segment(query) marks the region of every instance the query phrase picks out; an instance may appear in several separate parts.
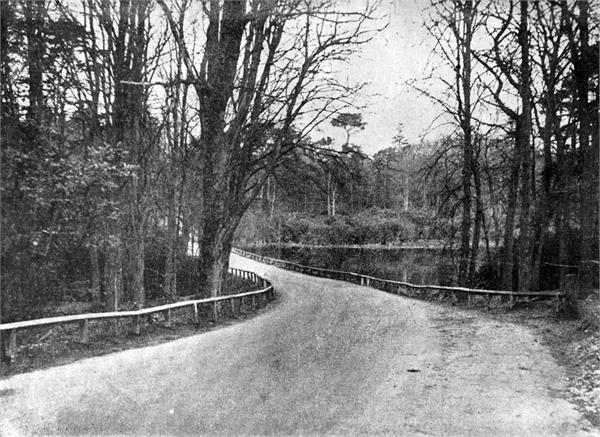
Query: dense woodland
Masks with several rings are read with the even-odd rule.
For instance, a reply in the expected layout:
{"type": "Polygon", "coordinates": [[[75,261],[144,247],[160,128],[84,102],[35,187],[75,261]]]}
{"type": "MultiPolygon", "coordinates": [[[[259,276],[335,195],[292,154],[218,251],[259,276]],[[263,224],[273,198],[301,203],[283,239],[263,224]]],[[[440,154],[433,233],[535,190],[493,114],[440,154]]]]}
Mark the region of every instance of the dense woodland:
{"type": "Polygon", "coordinates": [[[498,274],[498,288],[536,290],[544,265],[557,264],[561,275],[574,268],[584,288],[598,285],[598,30],[593,2],[433,1],[424,9],[425,25],[436,41],[434,67],[411,85],[439,104],[440,116],[453,128],[414,145],[403,138],[401,122],[394,142],[372,156],[365,155],[351,136],[369,122],[351,102],[363,87],[341,81],[335,72],[385,24],[378,17],[377,4],[365,2],[359,11],[342,2],[291,0],[71,0],[1,0],[2,148],[2,321],[34,316],[50,302],[87,301],[105,310],[145,306],[149,296],[178,297],[183,277],[193,276],[197,296],[220,295],[234,238],[247,244],[261,241],[318,244],[394,244],[428,240],[457,249],[456,283],[468,285],[481,265],[481,255],[498,274]],[[346,132],[344,145],[316,135],[315,127],[325,124],[346,132]],[[190,260],[187,252],[191,244],[198,256],[190,260]]]}

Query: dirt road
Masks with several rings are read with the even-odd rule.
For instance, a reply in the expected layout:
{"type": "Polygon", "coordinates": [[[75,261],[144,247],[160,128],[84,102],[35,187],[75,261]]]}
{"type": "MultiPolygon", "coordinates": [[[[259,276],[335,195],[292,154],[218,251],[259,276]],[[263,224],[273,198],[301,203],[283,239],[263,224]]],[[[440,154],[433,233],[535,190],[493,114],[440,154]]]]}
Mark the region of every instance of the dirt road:
{"type": "Polygon", "coordinates": [[[371,289],[330,280],[312,278],[267,266],[233,255],[232,266],[250,268],[272,279],[279,294],[279,302],[267,312],[244,323],[157,346],[123,352],[0,380],[0,429],[3,436],[39,434],[78,435],[84,434],[185,435],[213,434],[230,435],[349,434],[515,436],[555,436],[598,435],[581,417],[570,403],[560,398],[564,378],[561,370],[526,328],[477,317],[474,313],[388,295],[371,289]]]}

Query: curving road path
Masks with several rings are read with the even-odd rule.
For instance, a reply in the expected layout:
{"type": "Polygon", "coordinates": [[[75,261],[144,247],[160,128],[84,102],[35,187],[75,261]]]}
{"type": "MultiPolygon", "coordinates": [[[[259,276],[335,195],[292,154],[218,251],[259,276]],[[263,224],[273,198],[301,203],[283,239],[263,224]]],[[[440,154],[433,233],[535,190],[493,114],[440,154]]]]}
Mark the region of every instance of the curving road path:
{"type": "Polygon", "coordinates": [[[77,435],[189,435],[212,434],[230,435],[349,434],[515,436],[555,436],[598,435],[579,415],[572,404],[558,397],[565,377],[548,352],[526,328],[480,318],[474,313],[394,296],[363,287],[291,273],[232,255],[232,266],[252,269],[272,279],[280,301],[258,317],[226,328],[156,346],[122,352],[0,380],[0,434],[5,436],[40,434],[77,435]]]}

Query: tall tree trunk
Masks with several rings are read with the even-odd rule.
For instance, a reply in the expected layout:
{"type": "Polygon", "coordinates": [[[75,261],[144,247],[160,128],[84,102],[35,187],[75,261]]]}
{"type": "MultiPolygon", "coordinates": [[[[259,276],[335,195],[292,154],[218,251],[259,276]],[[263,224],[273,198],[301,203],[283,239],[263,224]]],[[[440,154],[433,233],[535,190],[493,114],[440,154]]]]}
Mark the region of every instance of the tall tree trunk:
{"type": "Polygon", "coordinates": [[[203,297],[215,297],[221,295],[223,282],[229,263],[229,256],[233,241],[235,230],[241,217],[224,218],[223,216],[219,217],[211,216],[211,226],[205,226],[204,238],[201,245],[200,264],[200,272],[202,276],[202,287],[199,294],[203,297]]]}
{"type": "Polygon", "coordinates": [[[410,198],[409,193],[410,195],[409,182],[408,171],[406,171],[404,177],[404,182],[403,211],[408,212],[410,205],[410,198]]]}
{"type": "Polygon", "coordinates": [[[547,94],[544,100],[545,114],[545,122],[542,131],[544,165],[542,173],[542,189],[538,199],[535,211],[535,222],[533,248],[532,280],[531,287],[534,291],[539,289],[541,261],[544,243],[546,236],[546,231],[550,218],[551,209],[549,204],[552,179],[552,169],[553,165],[551,152],[552,142],[552,136],[555,130],[555,117],[556,111],[554,101],[554,86],[549,86],[547,90],[547,94]]]}
{"type": "MultiPolygon", "coordinates": [[[[104,252],[105,256],[104,271],[105,308],[108,311],[114,311],[118,310],[122,294],[123,286],[122,280],[123,274],[122,268],[123,262],[123,254],[122,243],[119,235],[114,232],[109,232],[105,242],[105,248],[104,252]]],[[[115,225],[108,225],[114,229],[115,225]]]]}
{"type": "Polygon", "coordinates": [[[331,185],[332,187],[331,175],[330,171],[327,174],[327,214],[330,219],[333,215],[332,206],[332,193],[331,195],[332,190],[331,185]]]}
{"type": "Polygon", "coordinates": [[[482,198],[481,181],[477,159],[473,160],[473,170],[472,168],[476,197],[476,212],[473,236],[471,247],[471,249],[468,282],[471,287],[474,283],[474,280],[476,272],[477,261],[479,253],[479,248],[481,236],[481,230],[484,223],[483,201],[482,198]]]}
{"type": "MultiPolygon", "coordinates": [[[[512,290],[514,283],[513,277],[514,267],[514,251],[513,247],[514,237],[514,229],[519,181],[520,157],[520,152],[519,147],[515,144],[513,155],[511,162],[510,174],[508,186],[508,193],[506,217],[504,230],[502,256],[501,260],[502,272],[502,288],[506,290],[512,290]]],[[[519,122],[517,121],[516,131],[518,131],[519,127],[519,122]]]]}
{"type": "Polygon", "coordinates": [[[277,189],[276,191],[277,186],[274,184],[273,183],[272,192],[272,193],[270,205],[269,217],[274,217],[274,213],[276,201],[276,197],[277,189]]]}
{"type": "Polygon", "coordinates": [[[172,299],[177,295],[177,274],[177,262],[178,258],[177,254],[178,244],[178,238],[177,213],[178,209],[176,203],[176,197],[174,190],[170,190],[168,202],[167,232],[166,245],[165,268],[164,284],[163,286],[165,294],[172,299]]]}
{"type": "Polygon", "coordinates": [[[113,136],[115,145],[121,145],[127,152],[127,163],[133,167],[132,174],[128,177],[120,199],[122,207],[126,213],[123,218],[123,238],[127,256],[126,270],[127,290],[136,307],[143,307],[145,303],[144,276],[145,218],[145,186],[147,167],[144,156],[146,152],[142,130],[146,107],[145,94],[142,87],[127,82],[142,82],[144,78],[144,69],[147,41],[145,33],[148,15],[149,0],[120,0],[118,30],[115,42],[114,57],[115,61],[114,72],[115,94],[113,106],[113,136]]]}
{"type": "Polygon", "coordinates": [[[42,121],[44,108],[43,77],[43,61],[45,50],[44,24],[46,16],[46,1],[25,1],[23,9],[25,18],[27,45],[28,92],[29,103],[27,117],[33,122],[38,124],[42,121]]]}
{"type": "Polygon", "coordinates": [[[530,238],[531,170],[532,161],[531,136],[531,100],[530,75],[528,21],[528,1],[520,1],[519,43],[521,51],[521,65],[520,88],[519,92],[522,106],[520,129],[517,133],[521,157],[522,173],[520,195],[521,196],[519,222],[519,291],[529,291],[531,283],[531,253],[530,238]]]}
{"type": "Polygon", "coordinates": [[[559,268],[559,284],[561,288],[564,283],[564,277],[567,273],[567,269],[563,265],[567,265],[567,257],[565,244],[567,239],[569,223],[570,197],[567,193],[567,188],[566,179],[569,173],[567,166],[567,162],[565,155],[565,138],[557,127],[555,134],[557,145],[556,157],[557,161],[557,189],[558,193],[555,204],[556,212],[556,238],[558,242],[558,264],[562,266],[559,268]]]}
{"type": "Polygon", "coordinates": [[[101,275],[99,259],[98,247],[97,238],[95,238],[90,246],[90,251],[91,277],[91,299],[93,303],[99,303],[101,296],[101,275]]]}
{"type": "Polygon", "coordinates": [[[591,50],[589,44],[589,26],[588,19],[589,5],[587,1],[578,1],[577,5],[579,12],[578,20],[580,47],[580,56],[576,63],[574,72],[577,91],[578,112],[579,120],[579,143],[583,166],[582,175],[581,224],[581,259],[578,278],[582,288],[592,288],[597,278],[598,260],[598,140],[596,134],[594,140],[590,145],[590,134],[592,130],[590,112],[589,97],[592,62],[591,50]]]}
{"type": "Polygon", "coordinates": [[[226,131],[226,123],[225,116],[228,104],[233,94],[235,80],[240,53],[240,45],[246,24],[245,9],[245,1],[226,1],[221,5],[218,0],[210,0],[209,20],[202,71],[208,87],[199,93],[201,104],[201,152],[203,164],[203,175],[202,212],[198,219],[201,231],[200,264],[200,275],[204,283],[202,293],[206,295],[219,296],[228,261],[228,255],[235,228],[230,229],[231,222],[237,222],[235,208],[239,205],[235,198],[241,194],[232,192],[234,184],[227,172],[228,162],[234,152],[231,139],[226,131]]]}
{"type": "Polygon", "coordinates": [[[18,117],[18,105],[11,81],[5,79],[12,76],[12,61],[9,55],[9,35],[14,28],[15,14],[14,5],[7,1],[0,1],[0,46],[3,50],[0,50],[0,74],[3,79],[0,84],[2,95],[0,110],[2,115],[2,134],[3,141],[7,143],[12,140],[12,135],[8,135],[9,131],[11,133],[16,129],[15,125],[18,117]],[[10,128],[6,125],[10,123],[10,128]]]}
{"type": "Polygon", "coordinates": [[[331,213],[332,217],[335,217],[336,213],[336,187],[334,182],[333,184],[331,196],[331,213]]]}
{"type": "Polygon", "coordinates": [[[130,287],[131,297],[135,307],[140,308],[144,307],[145,303],[144,276],[145,262],[144,263],[145,243],[145,220],[141,197],[138,186],[138,178],[135,173],[130,179],[129,184],[128,208],[129,210],[127,227],[127,243],[126,245],[129,259],[128,268],[129,269],[128,276],[130,280],[130,287]]]}
{"type": "Polygon", "coordinates": [[[471,229],[471,207],[472,202],[471,183],[473,163],[473,148],[471,114],[471,76],[472,72],[471,67],[472,54],[471,49],[471,43],[473,35],[473,4],[472,0],[466,0],[463,6],[464,29],[462,37],[462,75],[457,67],[457,86],[462,87],[462,109],[459,101],[459,113],[463,132],[462,181],[462,196],[461,241],[458,281],[463,286],[468,281],[471,229]]]}

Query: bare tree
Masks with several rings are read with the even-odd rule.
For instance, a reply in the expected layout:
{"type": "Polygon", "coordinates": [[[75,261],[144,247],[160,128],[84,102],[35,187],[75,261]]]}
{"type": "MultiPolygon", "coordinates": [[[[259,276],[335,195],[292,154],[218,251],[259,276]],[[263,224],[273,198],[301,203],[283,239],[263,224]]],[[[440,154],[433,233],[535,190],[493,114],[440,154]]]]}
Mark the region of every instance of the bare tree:
{"type": "Polygon", "coordinates": [[[204,294],[219,295],[234,232],[241,217],[281,159],[296,147],[300,138],[304,137],[320,122],[347,105],[347,99],[356,89],[339,84],[330,70],[330,65],[349,56],[356,44],[367,41],[371,33],[363,26],[371,17],[374,7],[368,4],[364,11],[347,13],[336,12],[328,2],[315,3],[300,1],[251,1],[248,5],[243,1],[212,1],[203,3],[203,12],[208,23],[203,58],[199,66],[194,64],[184,37],[177,26],[171,9],[164,0],[159,0],[174,37],[181,49],[188,74],[196,92],[201,123],[200,136],[195,142],[199,158],[199,170],[204,175],[200,190],[202,201],[194,223],[200,231],[200,271],[204,279],[204,294]],[[292,25],[296,28],[292,36],[284,31],[292,25]]]}
{"type": "Polygon", "coordinates": [[[581,229],[582,239],[580,252],[579,281],[584,288],[590,288],[597,278],[598,266],[598,122],[597,112],[598,104],[598,85],[595,86],[596,102],[589,102],[592,77],[598,74],[597,58],[592,55],[594,51],[590,45],[589,11],[590,7],[588,1],[576,1],[577,13],[570,11],[567,4],[562,5],[564,11],[568,18],[565,28],[569,41],[569,46],[573,68],[574,92],[574,99],[578,121],[578,139],[582,163],[581,200],[581,229]]]}
{"type": "Polygon", "coordinates": [[[492,41],[492,51],[474,52],[474,56],[495,80],[495,87],[488,86],[494,103],[509,119],[514,125],[515,147],[511,158],[504,240],[501,261],[503,272],[503,287],[509,289],[513,287],[514,255],[513,242],[516,211],[519,204],[519,238],[518,243],[519,255],[518,274],[520,290],[529,290],[531,278],[530,212],[531,202],[531,186],[533,182],[532,168],[531,123],[532,100],[531,91],[531,76],[529,47],[528,2],[520,2],[520,13],[518,18],[514,12],[515,5],[512,0],[507,4],[507,9],[503,10],[492,3],[486,13],[490,18],[489,22],[500,24],[485,26],[492,41]],[[504,100],[507,96],[506,83],[514,90],[519,101],[520,111],[512,108],[504,100]],[[519,59],[518,65],[514,59],[519,59]]]}
{"type": "Polygon", "coordinates": [[[438,97],[422,89],[419,89],[442,106],[459,128],[462,140],[461,187],[462,192],[461,199],[462,210],[461,217],[458,280],[460,284],[467,284],[475,271],[468,272],[471,265],[473,270],[478,251],[482,216],[481,204],[476,203],[475,228],[474,233],[472,216],[473,202],[473,183],[474,171],[478,171],[478,166],[475,162],[474,127],[474,115],[480,102],[479,95],[473,96],[473,91],[477,89],[478,77],[474,75],[472,46],[474,37],[483,24],[479,11],[482,2],[469,0],[448,2],[440,1],[433,1],[430,8],[430,18],[427,27],[430,34],[437,39],[435,49],[446,65],[453,69],[454,75],[452,80],[436,76],[437,80],[441,81],[453,96],[450,101],[438,97]]]}

